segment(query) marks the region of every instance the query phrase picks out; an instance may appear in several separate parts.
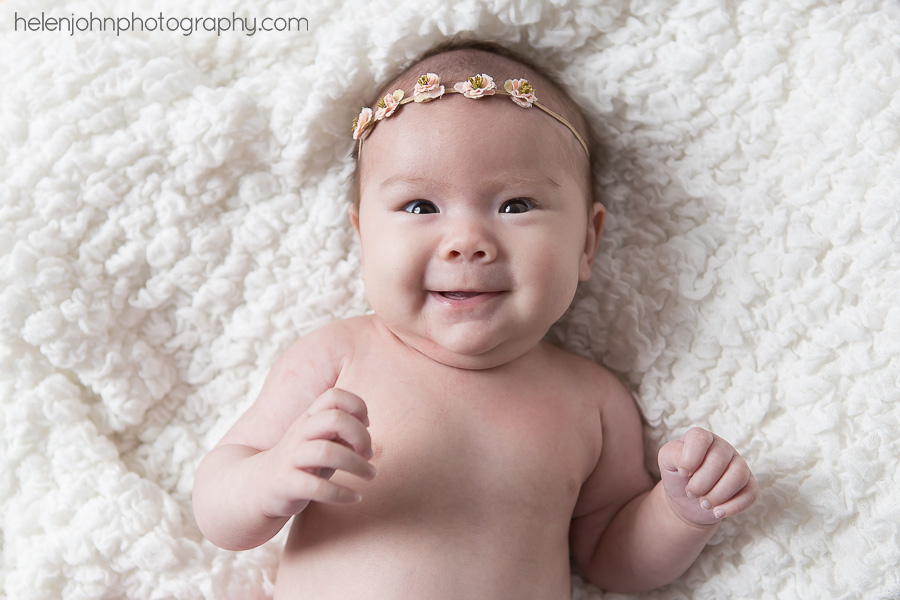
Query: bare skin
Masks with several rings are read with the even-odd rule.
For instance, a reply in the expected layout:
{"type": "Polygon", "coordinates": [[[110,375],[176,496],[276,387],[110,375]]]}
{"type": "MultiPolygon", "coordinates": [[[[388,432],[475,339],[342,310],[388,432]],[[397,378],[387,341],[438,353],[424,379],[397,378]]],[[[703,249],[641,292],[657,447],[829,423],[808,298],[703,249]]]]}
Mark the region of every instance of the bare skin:
{"type": "Polygon", "coordinates": [[[402,116],[381,122],[361,153],[360,204],[349,215],[360,241],[364,280],[374,315],[335,323],[297,341],[274,365],[257,401],[199,466],[194,487],[194,512],[203,534],[221,547],[240,551],[266,542],[294,518],[277,579],[276,599],[413,598],[569,598],[569,556],[602,589],[629,592],[654,588],[676,579],[692,564],[722,519],[747,510],[759,491],[747,464],[726,441],[698,428],[659,450],[662,481],[655,484],[645,469],[639,412],[628,392],[606,369],[540,341],[571,301],[578,282],[589,278],[605,215],[602,205],[590,203],[583,176],[563,147],[584,159],[570,132],[540,112],[493,100],[456,98],[404,106],[402,116]]]}
{"type": "MultiPolygon", "coordinates": [[[[373,316],[338,323],[296,343],[274,366],[258,402],[205,460],[197,476],[195,502],[200,524],[213,542],[236,551],[266,542],[296,513],[279,571],[276,598],[403,598],[408,597],[569,598],[569,551],[589,576],[606,589],[630,591],[655,587],[678,576],[693,562],[720,520],[690,498],[681,514],[661,483],[654,486],[643,466],[639,415],[628,392],[603,368],[545,344],[503,367],[477,372],[442,366],[404,345],[373,316]],[[295,455],[287,474],[273,477],[269,468],[286,449],[295,455]],[[279,491],[294,478],[303,507],[271,499],[292,496],[279,491]],[[339,452],[323,459],[316,449],[324,440],[339,452]]],[[[672,442],[659,453],[670,478],[676,478],[684,443],[672,442]]],[[[721,504],[733,515],[752,503],[755,490],[745,482],[740,492],[721,504]]],[[[692,440],[694,469],[712,453],[702,439],[692,440]]],[[[736,456],[734,468],[746,465],[736,456]]]]}
{"type": "Polygon", "coordinates": [[[489,371],[469,372],[440,365],[404,346],[372,317],[356,323],[359,341],[336,379],[336,387],[365,397],[377,477],[367,482],[339,472],[331,481],[359,491],[363,501],[349,506],[313,504],[294,522],[278,575],[279,589],[303,590],[308,598],[349,597],[386,598],[532,597],[564,598],[569,590],[568,529],[581,484],[587,478],[598,456],[599,395],[597,385],[615,384],[603,372],[544,344],[518,361],[489,371]],[[525,375],[535,369],[554,374],[536,382],[525,375]],[[353,578],[346,578],[346,564],[356,564],[353,578]],[[340,594],[335,592],[335,581],[342,582],[340,594]]]}

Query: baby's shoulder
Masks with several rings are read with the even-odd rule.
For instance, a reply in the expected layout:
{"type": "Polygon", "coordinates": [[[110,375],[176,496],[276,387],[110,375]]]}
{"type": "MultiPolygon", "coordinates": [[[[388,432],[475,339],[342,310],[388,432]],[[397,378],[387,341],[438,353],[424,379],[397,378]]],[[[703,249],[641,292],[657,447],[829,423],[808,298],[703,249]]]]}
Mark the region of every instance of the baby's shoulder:
{"type": "Polygon", "coordinates": [[[585,381],[590,384],[594,384],[616,378],[611,372],[600,364],[594,361],[548,342],[541,342],[550,367],[561,375],[579,381],[585,381]]]}
{"type": "Polygon", "coordinates": [[[371,337],[373,328],[370,317],[362,316],[335,321],[303,335],[293,342],[281,355],[276,363],[275,368],[295,369],[298,364],[313,364],[317,370],[338,373],[359,347],[365,347],[367,338],[371,337]]]}
{"type": "Polygon", "coordinates": [[[546,342],[547,354],[553,370],[583,397],[593,399],[600,405],[625,402],[630,404],[634,402],[632,394],[616,375],[603,366],[596,362],[546,342]]]}
{"type": "Polygon", "coordinates": [[[374,323],[374,316],[372,314],[333,321],[303,336],[297,342],[302,343],[304,339],[309,343],[319,344],[337,348],[350,348],[363,342],[365,338],[371,336],[375,328],[374,323]]]}

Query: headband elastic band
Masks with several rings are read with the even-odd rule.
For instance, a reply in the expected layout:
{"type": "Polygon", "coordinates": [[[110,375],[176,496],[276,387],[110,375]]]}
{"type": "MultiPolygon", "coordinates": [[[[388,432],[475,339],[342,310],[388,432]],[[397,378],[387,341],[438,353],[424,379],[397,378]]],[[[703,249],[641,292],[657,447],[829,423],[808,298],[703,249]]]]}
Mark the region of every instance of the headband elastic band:
{"type": "Polygon", "coordinates": [[[419,77],[415,85],[413,96],[407,98],[401,88],[381,98],[374,108],[364,107],[353,121],[352,130],[353,139],[358,140],[360,151],[362,143],[377,122],[392,115],[402,105],[412,102],[423,103],[442,97],[444,93],[459,93],[469,99],[478,99],[497,94],[508,96],[518,105],[524,108],[535,106],[565,126],[575,137],[589,158],[590,154],[586,142],[572,125],[562,116],[538,102],[534,89],[526,79],[510,79],[505,82],[503,91],[497,89],[492,77],[483,73],[469,77],[467,81],[456,83],[453,88],[445,91],[445,87],[440,82],[440,77],[432,72],[419,77]]]}

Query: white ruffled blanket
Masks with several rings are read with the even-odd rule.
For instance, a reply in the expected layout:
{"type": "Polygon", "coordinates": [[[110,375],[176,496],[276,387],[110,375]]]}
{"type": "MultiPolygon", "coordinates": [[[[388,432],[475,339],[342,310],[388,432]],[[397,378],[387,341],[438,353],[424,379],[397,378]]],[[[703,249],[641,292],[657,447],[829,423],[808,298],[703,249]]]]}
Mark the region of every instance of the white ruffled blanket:
{"type": "MultiPolygon", "coordinates": [[[[551,334],[560,344],[613,368],[631,386],[646,417],[648,451],[694,424],[709,427],[736,445],[752,464],[763,491],[757,508],[726,523],[694,566],[680,581],[641,598],[900,598],[900,73],[900,5],[894,0],[603,1],[475,0],[191,2],[156,0],[131,8],[110,0],[60,2],[7,0],[0,4],[0,542],[0,597],[14,599],[149,598],[248,598],[258,589],[270,590],[282,537],[255,551],[231,554],[204,541],[192,518],[190,495],[196,463],[252,401],[273,359],[296,337],[333,320],[367,311],[355,243],[348,221],[349,122],[387,72],[450,34],[472,31],[535,55],[560,70],[602,136],[610,166],[599,185],[611,213],[592,281],[580,290],[572,309],[551,334]],[[206,32],[131,32],[34,32],[14,18],[130,17],[132,12],[149,20],[191,17],[307,18],[309,32],[206,32]]],[[[616,598],[574,577],[573,599],[616,598]]]]}

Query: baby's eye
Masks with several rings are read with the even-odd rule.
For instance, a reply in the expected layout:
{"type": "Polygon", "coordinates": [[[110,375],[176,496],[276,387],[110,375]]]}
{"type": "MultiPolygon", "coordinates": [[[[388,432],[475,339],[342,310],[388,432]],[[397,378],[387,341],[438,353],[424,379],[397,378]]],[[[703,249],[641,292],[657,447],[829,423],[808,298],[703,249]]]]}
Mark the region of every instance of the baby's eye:
{"type": "Polygon", "coordinates": [[[438,208],[432,202],[423,200],[416,200],[408,204],[403,208],[406,212],[414,214],[434,214],[439,212],[438,208]]]}
{"type": "Polygon", "coordinates": [[[500,208],[501,213],[509,214],[524,213],[534,209],[534,202],[526,198],[514,198],[503,203],[500,208]]]}

